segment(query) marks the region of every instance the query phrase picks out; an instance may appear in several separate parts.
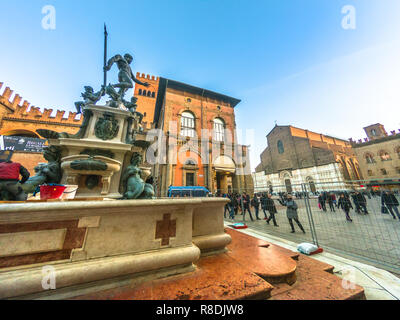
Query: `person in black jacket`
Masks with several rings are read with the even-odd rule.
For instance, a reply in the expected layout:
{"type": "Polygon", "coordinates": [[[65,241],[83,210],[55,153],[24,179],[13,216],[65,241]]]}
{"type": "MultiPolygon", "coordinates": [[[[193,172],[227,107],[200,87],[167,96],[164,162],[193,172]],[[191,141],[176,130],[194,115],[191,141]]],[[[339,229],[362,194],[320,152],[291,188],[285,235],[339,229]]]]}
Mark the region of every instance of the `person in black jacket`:
{"type": "Polygon", "coordinates": [[[239,204],[239,195],[237,195],[236,193],[232,195],[233,201],[234,211],[234,215],[237,215],[238,214],[239,204]]]}
{"type": "Polygon", "coordinates": [[[259,214],[260,202],[258,198],[257,194],[254,194],[253,199],[251,201],[251,206],[254,207],[255,211],[256,219],[258,220],[262,220],[259,218],[259,214]]]}
{"type": "Polygon", "coordinates": [[[399,220],[400,220],[400,214],[398,209],[399,203],[395,195],[391,192],[386,191],[382,194],[381,199],[382,206],[386,205],[386,206],[393,217],[393,219],[396,219],[396,217],[393,212],[394,210],[396,214],[399,220]]]}
{"type": "Polygon", "coordinates": [[[275,227],[278,227],[278,225],[276,221],[275,215],[277,212],[277,210],[273,200],[270,194],[265,198],[264,205],[263,203],[264,207],[263,210],[265,215],[265,210],[268,210],[270,214],[270,217],[265,221],[269,224],[272,219],[273,222],[275,227]]]}
{"type": "Polygon", "coordinates": [[[340,208],[345,212],[346,216],[346,220],[350,222],[352,222],[352,219],[351,219],[349,214],[350,210],[350,208],[354,208],[353,207],[349,199],[342,193],[340,196],[338,203],[338,208],[340,208]]]}
{"type": "Polygon", "coordinates": [[[357,200],[358,205],[362,210],[364,213],[365,214],[369,214],[366,206],[367,204],[367,203],[366,199],[364,195],[357,191],[355,195],[355,197],[357,200]]]}
{"type": "Polygon", "coordinates": [[[334,197],[333,192],[332,194],[328,194],[327,201],[328,199],[328,202],[331,212],[335,212],[334,205],[333,195],[334,197]]]}
{"type": "Polygon", "coordinates": [[[243,217],[244,221],[245,219],[246,210],[249,213],[251,221],[254,221],[252,214],[250,210],[250,205],[251,199],[250,201],[250,196],[246,194],[246,192],[245,191],[242,195],[243,207],[243,217]]]}
{"type": "Polygon", "coordinates": [[[266,213],[267,208],[266,207],[267,195],[266,193],[263,193],[260,199],[261,209],[263,210],[264,216],[264,220],[267,220],[268,218],[267,214],[266,213]]]}
{"type": "MultiPolygon", "coordinates": [[[[224,218],[226,218],[226,213],[228,210],[228,215],[230,215],[230,207],[228,202],[224,207],[224,218]]],[[[225,194],[223,194],[222,197],[225,198],[229,198],[229,195],[225,194]]]]}
{"type": "Polygon", "coordinates": [[[229,218],[233,220],[234,220],[235,216],[234,202],[235,196],[232,194],[228,194],[228,197],[230,201],[227,205],[228,205],[229,213],[229,218]]]}
{"type": "Polygon", "coordinates": [[[326,209],[326,198],[324,193],[321,193],[318,197],[318,202],[320,205],[320,209],[324,211],[324,212],[328,211],[326,209]]]}

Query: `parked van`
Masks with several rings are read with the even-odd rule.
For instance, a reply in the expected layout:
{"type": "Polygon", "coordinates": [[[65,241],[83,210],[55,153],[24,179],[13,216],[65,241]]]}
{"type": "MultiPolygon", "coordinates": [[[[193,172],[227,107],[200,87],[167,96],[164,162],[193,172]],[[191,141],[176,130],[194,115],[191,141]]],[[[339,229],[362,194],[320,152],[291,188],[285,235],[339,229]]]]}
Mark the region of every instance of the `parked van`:
{"type": "Polygon", "coordinates": [[[198,186],[187,186],[183,187],[175,186],[170,186],[168,190],[168,197],[173,197],[171,198],[178,197],[207,197],[209,193],[209,191],[207,188],[198,186]]]}

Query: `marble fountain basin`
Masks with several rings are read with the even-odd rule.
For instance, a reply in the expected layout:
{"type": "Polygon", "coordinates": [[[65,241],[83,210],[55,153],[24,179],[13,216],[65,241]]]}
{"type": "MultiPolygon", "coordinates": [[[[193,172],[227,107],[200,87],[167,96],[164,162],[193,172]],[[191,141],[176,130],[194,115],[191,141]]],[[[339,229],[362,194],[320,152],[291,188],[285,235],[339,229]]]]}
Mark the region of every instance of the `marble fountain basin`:
{"type": "Polygon", "coordinates": [[[33,202],[0,204],[0,299],[46,295],[51,295],[52,291],[43,286],[44,270],[54,270],[56,291],[108,281],[112,281],[126,277],[159,277],[193,271],[195,263],[202,254],[214,254],[226,251],[225,247],[231,242],[231,237],[224,232],[223,208],[227,200],[219,198],[196,198],[191,199],[120,200],[102,201],[74,201],[37,203],[33,202]]]}
{"type": "MultiPolygon", "coordinates": [[[[64,173],[63,181],[67,184],[74,185],[79,185],[80,176],[99,176],[101,180],[101,189],[100,194],[104,196],[109,194],[113,175],[121,171],[122,162],[108,157],[96,155],[97,156],[91,156],[82,154],[65,157],[61,159],[61,167],[64,173]]],[[[77,193],[84,192],[91,194],[90,190],[87,190],[80,188],[77,193]]]]}
{"type": "Polygon", "coordinates": [[[83,154],[75,155],[65,157],[61,159],[61,168],[69,173],[90,174],[108,175],[112,174],[121,170],[122,163],[120,161],[110,158],[102,156],[97,155],[95,156],[91,156],[83,154]],[[76,169],[76,164],[84,161],[92,161],[95,165],[97,162],[98,166],[101,163],[105,164],[104,169],[99,167],[97,170],[88,168],[86,169],[76,169]]]}

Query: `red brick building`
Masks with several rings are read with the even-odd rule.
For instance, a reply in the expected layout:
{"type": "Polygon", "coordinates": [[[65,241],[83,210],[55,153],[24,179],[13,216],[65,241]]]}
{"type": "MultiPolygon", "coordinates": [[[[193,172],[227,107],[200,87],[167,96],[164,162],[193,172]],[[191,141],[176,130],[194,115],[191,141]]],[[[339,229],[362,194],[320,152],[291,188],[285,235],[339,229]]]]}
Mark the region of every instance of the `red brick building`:
{"type": "Polygon", "coordinates": [[[152,127],[161,130],[164,136],[163,146],[166,148],[164,157],[157,163],[153,164],[153,174],[156,181],[156,191],[158,196],[166,196],[169,185],[180,186],[204,186],[214,193],[218,191],[225,193],[229,191],[247,191],[252,192],[253,187],[247,146],[238,146],[236,136],[236,128],[234,108],[239,104],[240,100],[218,93],[168,79],[137,73],[136,77],[142,81],[148,82],[151,86],[147,87],[135,85],[134,94],[138,99],[138,111],[144,114],[144,126],[148,128],[152,127]],[[204,136],[204,129],[210,130],[204,136]]]}

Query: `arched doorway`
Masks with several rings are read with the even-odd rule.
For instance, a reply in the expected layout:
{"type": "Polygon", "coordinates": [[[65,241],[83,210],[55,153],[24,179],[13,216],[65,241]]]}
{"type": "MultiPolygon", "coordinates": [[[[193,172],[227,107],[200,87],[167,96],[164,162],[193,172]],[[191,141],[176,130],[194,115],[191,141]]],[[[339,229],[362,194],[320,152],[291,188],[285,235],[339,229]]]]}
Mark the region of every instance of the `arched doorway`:
{"type": "Polygon", "coordinates": [[[313,178],[309,176],[309,177],[306,178],[306,180],[309,186],[309,188],[312,193],[316,193],[316,188],[313,178]]]}
{"type": "Polygon", "coordinates": [[[214,181],[214,185],[218,192],[223,193],[227,193],[232,191],[233,179],[234,175],[236,171],[236,167],[235,164],[231,158],[227,156],[219,156],[214,160],[213,165],[215,172],[214,181]]]}
{"type": "Polygon", "coordinates": [[[291,180],[289,179],[285,179],[286,192],[288,193],[292,193],[293,189],[292,188],[291,180]]]}
{"type": "Polygon", "coordinates": [[[273,182],[269,181],[267,183],[268,189],[268,191],[271,195],[273,192],[273,188],[272,183],[273,182]]]}
{"type": "Polygon", "coordinates": [[[284,182],[285,188],[287,193],[292,193],[293,191],[291,180],[291,176],[289,172],[286,171],[281,174],[282,179],[284,182]]]}

